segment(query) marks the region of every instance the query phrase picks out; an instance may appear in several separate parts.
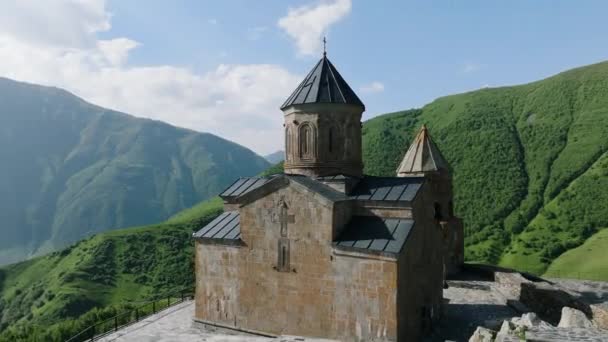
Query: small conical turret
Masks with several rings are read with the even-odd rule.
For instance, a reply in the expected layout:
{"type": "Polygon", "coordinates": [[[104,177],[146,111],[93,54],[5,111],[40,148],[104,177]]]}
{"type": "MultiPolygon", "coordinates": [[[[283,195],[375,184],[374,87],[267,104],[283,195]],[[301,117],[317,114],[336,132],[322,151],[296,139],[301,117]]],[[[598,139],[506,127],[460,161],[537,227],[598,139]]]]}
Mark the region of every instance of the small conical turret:
{"type": "Polygon", "coordinates": [[[449,166],[445,159],[431,138],[426,125],[423,125],[413,142],[410,146],[405,154],[403,159],[397,170],[397,176],[407,176],[413,174],[441,171],[442,170],[449,171],[449,166]]]}

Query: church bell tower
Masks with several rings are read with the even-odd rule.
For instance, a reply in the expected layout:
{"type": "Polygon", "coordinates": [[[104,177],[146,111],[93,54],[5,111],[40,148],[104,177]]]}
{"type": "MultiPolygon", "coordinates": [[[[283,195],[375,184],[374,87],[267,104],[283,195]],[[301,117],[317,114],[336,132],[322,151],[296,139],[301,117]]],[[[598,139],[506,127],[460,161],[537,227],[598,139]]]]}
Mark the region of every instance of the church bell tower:
{"type": "Polygon", "coordinates": [[[323,57],[289,97],[281,107],[284,114],[285,140],[285,152],[284,173],[316,177],[336,175],[340,174],[353,177],[361,177],[363,173],[361,142],[361,116],[365,110],[365,106],[329,60],[324,52],[323,57]]]}

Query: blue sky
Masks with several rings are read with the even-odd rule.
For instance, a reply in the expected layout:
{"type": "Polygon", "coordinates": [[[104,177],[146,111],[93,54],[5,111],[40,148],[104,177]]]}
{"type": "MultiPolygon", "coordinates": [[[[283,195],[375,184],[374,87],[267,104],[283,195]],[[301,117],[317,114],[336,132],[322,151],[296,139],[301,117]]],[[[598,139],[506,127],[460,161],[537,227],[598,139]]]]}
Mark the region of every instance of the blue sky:
{"type": "MultiPolygon", "coordinates": [[[[150,117],[201,131],[209,131],[246,145],[261,154],[282,148],[280,104],[320,57],[320,37],[327,35],[329,57],[367,106],[366,118],[387,112],[422,106],[438,97],[488,86],[513,85],[537,80],[570,68],[605,60],[608,56],[607,1],[542,0],[478,1],[435,0],[405,1],[324,0],[320,1],[257,1],[233,0],[219,1],[177,0],[171,1],[91,0],[92,7],[83,9],[93,19],[77,25],[84,27],[83,44],[66,43],[59,47],[88,51],[86,66],[78,69],[81,76],[68,77],[70,70],[60,73],[41,72],[45,77],[0,69],[1,75],[34,82],[65,87],[88,100],[141,116],[150,117]],[[113,62],[90,68],[93,48],[87,46],[100,46],[99,41],[108,41],[111,48],[93,51],[113,62]],[[159,83],[150,91],[146,79],[159,83]],[[98,26],[92,30],[88,29],[92,22],[98,26]],[[234,107],[223,109],[231,101],[234,107]],[[275,83],[271,77],[282,78],[275,83]]],[[[22,30],[0,25],[0,31],[18,37],[22,30]]],[[[62,17],[60,12],[56,21],[69,22],[73,16],[62,17]]],[[[60,39],[41,34],[40,41],[60,39]]],[[[58,5],[72,0],[48,0],[58,5]]],[[[22,9],[17,9],[29,17],[38,18],[22,9]]],[[[0,33],[0,57],[2,57],[2,37],[0,33]]],[[[38,63],[43,68],[50,58],[38,63]]]]}
{"type": "MultiPolygon", "coordinates": [[[[529,82],[573,67],[605,60],[608,56],[608,26],[606,22],[608,3],[604,1],[486,1],[354,1],[351,13],[327,30],[329,55],[354,89],[374,81],[382,82],[386,88],[379,94],[360,94],[368,107],[368,116],[401,109],[421,106],[440,96],[487,86],[497,86],[529,82]]],[[[252,1],[175,1],[169,6],[166,1],[149,1],[142,19],[133,19],[143,9],[133,1],[115,0],[110,2],[110,10],[114,13],[112,34],[127,33],[145,44],[133,57],[132,63],[173,63],[204,70],[221,63],[269,63],[282,65],[304,75],[320,56],[298,56],[289,38],[276,25],[277,19],[285,15],[288,7],[314,2],[263,1],[264,6],[252,6],[252,1]],[[256,40],[252,39],[256,28],[261,29],[256,40]]]]}

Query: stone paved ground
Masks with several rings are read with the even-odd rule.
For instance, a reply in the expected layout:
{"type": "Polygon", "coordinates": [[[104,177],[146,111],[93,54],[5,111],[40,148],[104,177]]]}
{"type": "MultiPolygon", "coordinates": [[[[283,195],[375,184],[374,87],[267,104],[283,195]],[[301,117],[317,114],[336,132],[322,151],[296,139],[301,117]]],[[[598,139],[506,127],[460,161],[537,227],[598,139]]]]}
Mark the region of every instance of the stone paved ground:
{"type": "Polygon", "coordinates": [[[189,301],[170,308],[128,327],[122,329],[97,341],[104,342],[246,342],[332,342],[329,340],[315,339],[287,336],[283,336],[276,338],[268,338],[240,335],[230,335],[207,331],[197,327],[193,327],[194,305],[194,301],[189,301]]]}
{"type": "Polygon", "coordinates": [[[503,320],[518,316],[518,313],[506,304],[506,298],[501,295],[496,289],[496,285],[493,281],[483,280],[453,280],[448,282],[449,288],[444,291],[444,296],[447,300],[443,317],[439,325],[435,330],[431,339],[433,341],[443,341],[447,340],[456,341],[467,341],[478,326],[484,326],[493,329],[498,329],[503,320]]]}
{"type": "Polygon", "coordinates": [[[579,280],[555,279],[549,279],[550,281],[567,290],[572,294],[581,299],[589,304],[593,304],[605,302],[608,302],[608,282],[595,281],[579,280]]]}

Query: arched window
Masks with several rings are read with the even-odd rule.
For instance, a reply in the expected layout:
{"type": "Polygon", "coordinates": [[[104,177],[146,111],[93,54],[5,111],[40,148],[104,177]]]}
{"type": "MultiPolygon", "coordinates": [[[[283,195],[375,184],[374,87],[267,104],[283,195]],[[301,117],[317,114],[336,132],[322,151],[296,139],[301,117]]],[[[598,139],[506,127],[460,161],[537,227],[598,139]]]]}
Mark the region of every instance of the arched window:
{"type": "Polygon", "coordinates": [[[328,133],[328,149],[331,154],[333,152],[334,136],[333,128],[330,127],[328,133]]]}
{"type": "Polygon", "coordinates": [[[299,133],[299,146],[300,158],[306,159],[313,157],[313,152],[314,140],[313,129],[310,125],[305,123],[301,125],[299,133]]]}
{"type": "Polygon", "coordinates": [[[434,205],[434,218],[439,221],[442,220],[441,207],[439,203],[437,202],[435,202],[434,205]]]}

